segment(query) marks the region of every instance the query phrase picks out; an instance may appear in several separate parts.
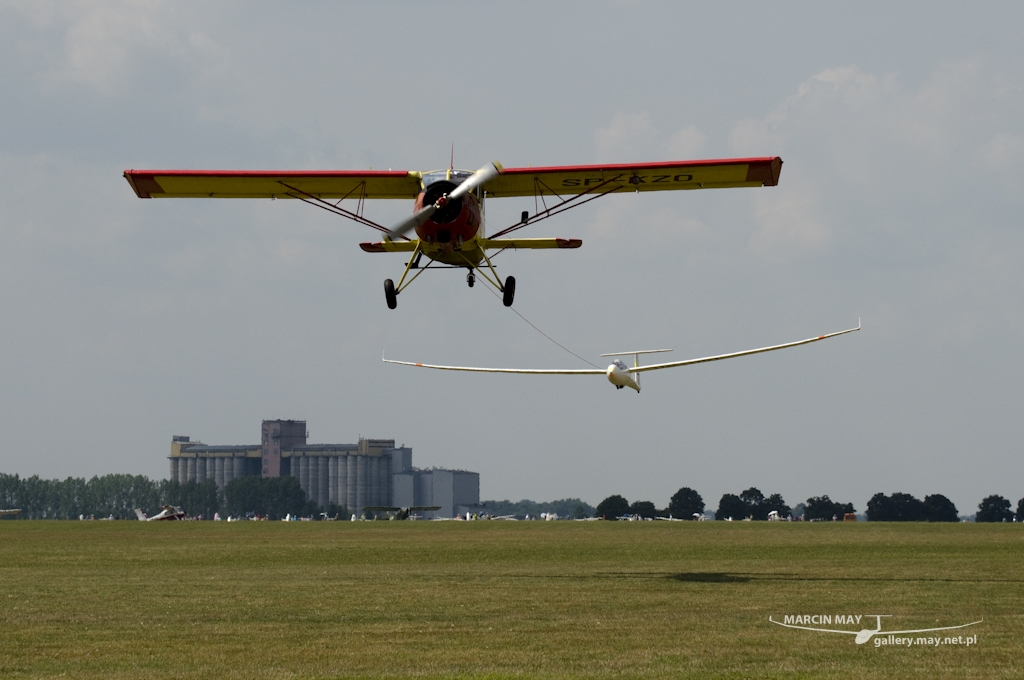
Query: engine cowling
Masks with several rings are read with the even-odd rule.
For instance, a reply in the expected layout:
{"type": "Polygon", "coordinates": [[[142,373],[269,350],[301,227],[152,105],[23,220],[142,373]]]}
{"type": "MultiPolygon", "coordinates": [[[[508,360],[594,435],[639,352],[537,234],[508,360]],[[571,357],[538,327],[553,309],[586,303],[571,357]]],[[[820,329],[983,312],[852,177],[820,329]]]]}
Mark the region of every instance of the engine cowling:
{"type": "MultiPolygon", "coordinates": [[[[474,194],[468,193],[463,196],[447,202],[436,210],[429,218],[416,228],[416,234],[423,242],[444,244],[470,240],[476,235],[481,222],[479,202],[474,194]]],[[[452,192],[458,185],[448,181],[438,181],[431,184],[418,196],[414,210],[419,211],[424,205],[428,206],[435,203],[443,196],[452,192]]]]}

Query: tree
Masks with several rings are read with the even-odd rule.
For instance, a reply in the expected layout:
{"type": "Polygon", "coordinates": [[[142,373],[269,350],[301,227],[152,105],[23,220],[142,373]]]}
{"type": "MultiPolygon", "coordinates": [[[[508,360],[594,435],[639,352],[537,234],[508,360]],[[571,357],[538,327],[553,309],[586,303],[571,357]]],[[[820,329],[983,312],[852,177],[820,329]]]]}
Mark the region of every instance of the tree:
{"type": "Polygon", "coordinates": [[[1010,501],[998,495],[992,495],[984,499],[979,505],[979,509],[976,518],[976,522],[1004,522],[1012,520],[1013,514],[1010,509],[1010,501]]]}
{"type": "MultiPolygon", "coordinates": [[[[758,488],[752,487],[740,493],[739,497],[747,507],[746,512],[744,516],[754,516],[754,519],[764,519],[756,516],[760,513],[760,506],[765,500],[764,494],[758,488]]],[[[765,512],[765,518],[767,513],[765,512]]]]}
{"type": "Polygon", "coordinates": [[[1017,509],[1015,517],[1017,522],[1024,522],[1024,498],[1019,500],[1017,505],[1017,509]]]}
{"type": "Polygon", "coordinates": [[[867,517],[869,521],[924,521],[928,519],[928,513],[924,503],[910,494],[898,492],[887,497],[882,493],[875,494],[868,503],[867,510],[867,517]]]}
{"type": "Polygon", "coordinates": [[[686,519],[692,518],[694,514],[703,514],[705,507],[704,501],[699,493],[692,489],[687,487],[682,487],[671,498],[668,508],[668,512],[675,518],[686,519]]]}
{"type": "Polygon", "coordinates": [[[657,510],[653,502],[647,501],[636,501],[629,506],[629,514],[637,515],[643,518],[654,518],[657,514],[657,510]]]}
{"type": "Polygon", "coordinates": [[[733,494],[723,494],[716,512],[716,520],[725,520],[727,517],[735,520],[743,519],[747,516],[748,506],[740,497],[733,494]]]}
{"type": "MultiPolygon", "coordinates": [[[[844,504],[832,501],[827,494],[820,497],[812,497],[807,499],[804,510],[804,516],[806,520],[822,520],[829,521],[835,518],[840,520],[845,513],[851,513],[855,512],[853,504],[849,503],[844,504]]],[[[876,496],[882,496],[884,499],[884,494],[876,494],[876,496]]]]}
{"type": "Polygon", "coordinates": [[[958,522],[959,520],[957,508],[948,498],[940,494],[926,495],[924,499],[924,504],[926,516],[929,522],[958,522]]]}
{"type": "Polygon", "coordinates": [[[595,511],[595,517],[603,517],[608,520],[616,520],[621,516],[628,514],[630,505],[627,500],[620,495],[613,495],[604,499],[597,507],[595,511]]]}
{"type": "Polygon", "coordinates": [[[234,479],[224,489],[226,513],[239,517],[248,514],[256,514],[270,517],[272,519],[280,519],[289,514],[296,515],[309,515],[318,513],[320,509],[313,502],[308,500],[300,485],[299,479],[293,476],[266,478],[255,476],[247,476],[234,479]]]}
{"type": "Polygon", "coordinates": [[[768,514],[773,511],[778,513],[779,517],[788,517],[791,511],[790,507],[785,503],[783,497],[779,494],[773,494],[763,501],[758,507],[758,515],[755,515],[755,519],[767,519],[768,514]],[[763,517],[759,516],[763,514],[763,517]]]}

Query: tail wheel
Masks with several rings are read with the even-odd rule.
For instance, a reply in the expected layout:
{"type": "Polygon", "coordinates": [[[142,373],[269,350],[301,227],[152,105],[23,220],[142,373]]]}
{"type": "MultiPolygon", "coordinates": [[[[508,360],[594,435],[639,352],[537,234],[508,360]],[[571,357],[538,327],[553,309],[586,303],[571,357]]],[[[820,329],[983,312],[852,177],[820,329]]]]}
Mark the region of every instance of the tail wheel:
{"type": "Polygon", "coordinates": [[[393,281],[390,279],[385,279],[384,286],[385,294],[387,305],[389,309],[395,309],[397,306],[397,295],[393,281]]]}
{"type": "Polygon", "coordinates": [[[506,279],[504,284],[503,301],[504,306],[511,307],[514,300],[516,282],[514,276],[508,276],[506,279]]]}

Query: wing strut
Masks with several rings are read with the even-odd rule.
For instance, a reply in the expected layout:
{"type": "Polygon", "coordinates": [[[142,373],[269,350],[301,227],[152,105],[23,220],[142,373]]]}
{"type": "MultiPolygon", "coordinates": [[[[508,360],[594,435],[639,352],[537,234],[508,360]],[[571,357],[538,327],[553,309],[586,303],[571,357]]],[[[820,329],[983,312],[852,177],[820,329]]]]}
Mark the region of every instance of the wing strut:
{"type": "MultiPolygon", "coordinates": [[[[385,227],[374,222],[363,216],[340,207],[325,200],[282,182],[280,184],[296,194],[289,194],[293,197],[300,200],[305,203],[309,204],[335,214],[390,235],[391,231],[385,227]]],[[[360,206],[363,200],[361,195],[360,199],[360,206]]],[[[406,236],[401,238],[409,240],[406,236]]]]}
{"type": "MultiPolygon", "coordinates": [[[[542,211],[536,213],[532,216],[509,227],[489,236],[490,239],[495,239],[529,225],[531,225],[570,209],[579,206],[606,195],[617,191],[625,187],[625,185],[615,185],[611,188],[590,196],[584,200],[577,202],[575,201],[616,181],[622,175],[618,175],[602,182],[584,192],[572,196],[542,211]]],[[[552,190],[555,196],[561,197],[552,190]]]]}

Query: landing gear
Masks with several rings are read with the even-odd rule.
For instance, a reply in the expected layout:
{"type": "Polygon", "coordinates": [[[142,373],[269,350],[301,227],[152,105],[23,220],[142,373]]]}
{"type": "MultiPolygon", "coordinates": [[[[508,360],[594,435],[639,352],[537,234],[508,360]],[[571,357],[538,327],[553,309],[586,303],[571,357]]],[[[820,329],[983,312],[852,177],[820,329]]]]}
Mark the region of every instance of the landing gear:
{"type": "Polygon", "coordinates": [[[505,281],[503,295],[503,304],[507,307],[511,307],[513,303],[514,299],[516,282],[514,276],[508,276],[505,281]]]}
{"type": "Polygon", "coordinates": [[[471,268],[470,271],[467,273],[466,280],[468,287],[472,288],[474,286],[476,278],[475,272],[471,268]]]}
{"type": "Polygon", "coordinates": [[[385,279],[384,286],[385,294],[387,305],[389,309],[395,309],[397,306],[397,295],[393,281],[390,279],[385,279]]]}

